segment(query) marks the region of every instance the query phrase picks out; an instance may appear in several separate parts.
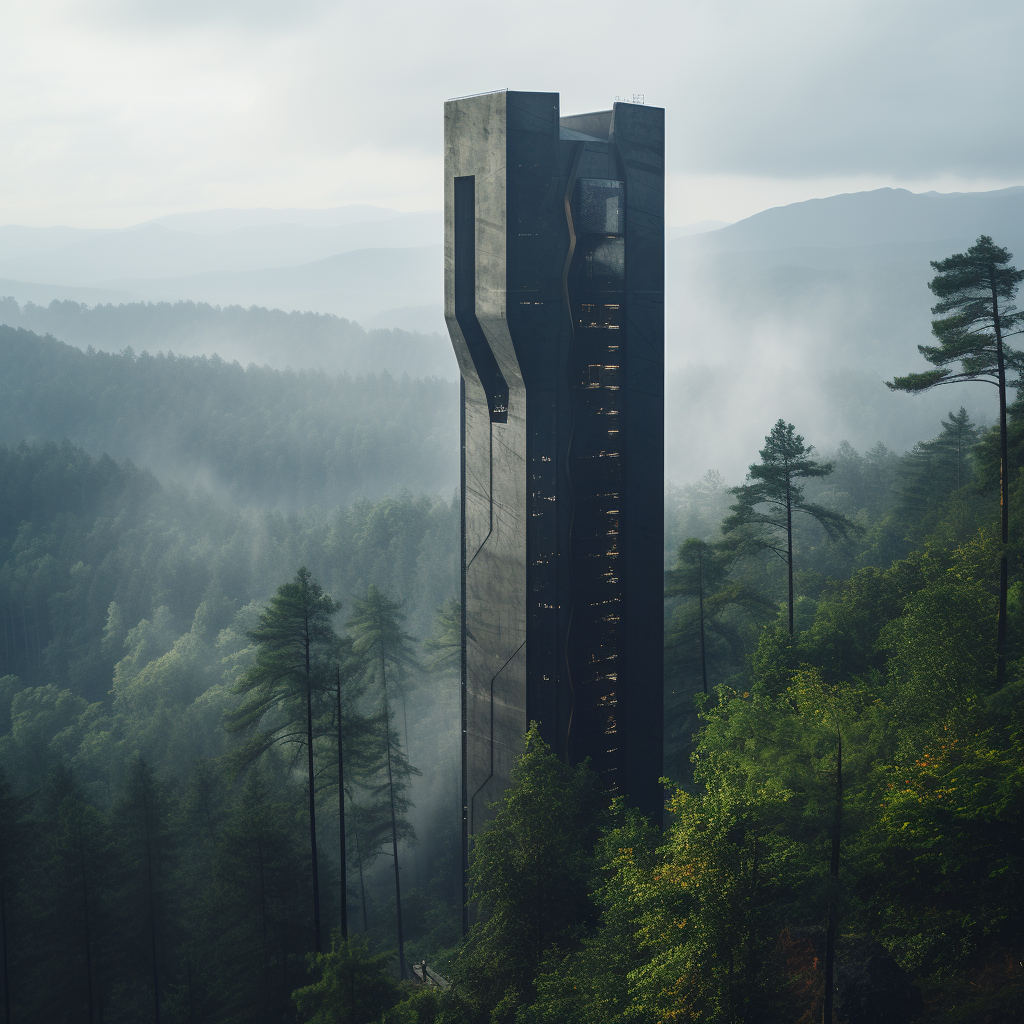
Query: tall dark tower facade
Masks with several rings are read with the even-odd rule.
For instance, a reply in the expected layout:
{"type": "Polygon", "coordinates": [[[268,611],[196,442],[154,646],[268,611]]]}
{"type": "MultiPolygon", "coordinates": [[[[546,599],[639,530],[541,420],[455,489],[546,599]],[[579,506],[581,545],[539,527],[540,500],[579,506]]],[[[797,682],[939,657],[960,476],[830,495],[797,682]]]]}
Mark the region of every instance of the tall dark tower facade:
{"type": "Polygon", "coordinates": [[[462,374],[463,827],[467,841],[490,818],[489,805],[502,796],[531,719],[560,757],[576,763],[588,757],[609,788],[660,821],[662,801],[663,636],[664,112],[659,108],[620,102],[608,111],[561,117],[558,94],[502,91],[452,100],[445,104],[445,315],[462,374]]]}

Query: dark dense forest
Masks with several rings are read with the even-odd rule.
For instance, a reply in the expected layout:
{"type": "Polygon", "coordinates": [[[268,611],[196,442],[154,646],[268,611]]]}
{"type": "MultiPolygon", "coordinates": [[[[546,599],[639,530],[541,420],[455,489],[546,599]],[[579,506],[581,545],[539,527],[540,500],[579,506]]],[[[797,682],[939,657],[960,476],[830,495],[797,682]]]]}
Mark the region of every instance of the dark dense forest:
{"type": "Polygon", "coordinates": [[[202,357],[85,351],[25,330],[0,326],[0,441],[70,439],[92,453],[151,467],[165,480],[203,487],[229,504],[261,504],[295,512],[316,505],[323,508],[366,496],[377,497],[406,488],[449,496],[458,482],[458,383],[435,378],[415,379],[387,375],[333,376],[318,370],[282,371],[202,357]]]}
{"type": "Polygon", "coordinates": [[[435,495],[457,453],[450,415],[455,384],[249,369],[215,360],[84,353],[22,330],[0,329],[5,370],[0,421],[0,898],[4,1007],[8,1021],[339,1022],[820,1022],[832,956],[836,1021],[1013,1022],[1022,999],[1022,670],[1024,666],[1024,403],[1010,407],[1006,679],[996,675],[1000,473],[998,430],[980,430],[961,409],[910,451],[816,452],[783,421],[771,427],[746,483],[732,488],[717,474],[666,492],[666,819],[655,824],[606,799],[589,769],[560,764],[531,732],[512,789],[472,855],[471,892],[480,912],[467,940],[461,938],[458,729],[458,497],[435,495]],[[305,671],[276,672],[277,640],[299,592],[312,595],[323,624],[305,671]],[[765,517],[780,450],[799,456],[792,534],[765,517]],[[407,964],[425,960],[452,984],[446,991],[398,980],[399,934],[407,964]]]}

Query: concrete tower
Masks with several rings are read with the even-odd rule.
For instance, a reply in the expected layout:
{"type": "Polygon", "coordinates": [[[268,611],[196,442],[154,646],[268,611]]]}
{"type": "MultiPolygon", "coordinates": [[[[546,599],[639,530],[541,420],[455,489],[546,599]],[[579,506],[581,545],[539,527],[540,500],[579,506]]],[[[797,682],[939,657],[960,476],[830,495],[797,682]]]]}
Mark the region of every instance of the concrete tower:
{"type": "Polygon", "coordinates": [[[558,94],[503,91],[451,100],[445,104],[445,316],[462,374],[462,692],[464,841],[489,819],[488,805],[502,796],[531,719],[559,756],[574,763],[588,757],[609,788],[661,821],[663,665],[663,404],[664,342],[663,109],[623,102],[601,112],[560,117],[558,94]]]}

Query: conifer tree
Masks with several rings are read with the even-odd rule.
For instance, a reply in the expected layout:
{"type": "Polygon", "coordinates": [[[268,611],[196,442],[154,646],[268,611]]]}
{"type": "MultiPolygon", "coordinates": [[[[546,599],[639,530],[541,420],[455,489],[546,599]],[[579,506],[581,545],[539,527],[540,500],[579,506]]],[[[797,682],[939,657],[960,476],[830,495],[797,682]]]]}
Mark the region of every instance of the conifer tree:
{"type": "Polygon", "coordinates": [[[979,440],[980,432],[962,406],[956,414],[950,411],[946,419],[942,421],[940,434],[931,440],[919,442],[905,457],[901,490],[904,503],[916,510],[923,510],[930,498],[945,498],[949,493],[966,485],[971,479],[970,453],[979,440]]]}
{"type": "Polygon", "coordinates": [[[462,644],[462,617],[461,602],[458,597],[453,597],[437,609],[435,619],[437,632],[435,636],[424,641],[424,646],[431,654],[429,665],[430,669],[436,672],[456,672],[460,670],[462,644]]]}
{"type": "Polygon", "coordinates": [[[401,904],[400,869],[398,851],[398,823],[400,807],[396,790],[403,774],[407,778],[411,768],[401,755],[400,743],[391,726],[393,714],[388,687],[400,683],[409,668],[415,665],[414,640],[401,626],[405,618],[398,603],[391,601],[371,584],[365,600],[354,602],[354,613],[348,624],[352,632],[354,656],[363,660],[369,674],[377,679],[381,688],[381,717],[384,740],[386,781],[391,823],[392,850],[394,863],[399,962],[401,978],[407,977],[404,953],[404,935],[401,904]]]}
{"type": "MultiPolygon", "coordinates": [[[[112,811],[112,823],[123,872],[123,890],[118,900],[124,919],[120,930],[124,946],[122,953],[127,960],[140,955],[139,972],[148,975],[155,1024],[160,1023],[165,981],[163,938],[169,923],[169,863],[171,858],[169,820],[169,803],[166,791],[144,759],[136,757],[130,767],[122,794],[112,811]]],[[[140,1001],[133,1012],[143,1013],[140,1001]]]]}
{"type": "Polygon", "coordinates": [[[12,1017],[10,984],[12,973],[12,939],[14,931],[10,917],[14,894],[20,887],[24,867],[23,862],[26,834],[24,801],[15,796],[0,767],[0,834],[3,838],[0,842],[0,984],[3,988],[4,1024],[11,1024],[12,1017]]]}
{"type": "Polygon", "coordinates": [[[237,768],[251,763],[275,743],[281,743],[305,750],[306,756],[314,934],[314,951],[322,950],[316,822],[314,754],[314,705],[319,706],[323,693],[320,683],[332,658],[336,657],[340,640],[331,622],[338,606],[303,565],[291,583],[282,584],[261,615],[257,626],[248,636],[256,648],[256,661],[234,688],[244,699],[228,721],[232,730],[255,729],[253,736],[233,757],[237,768]]]}
{"type": "Polygon", "coordinates": [[[986,382],[997,386],[999,403],[1001,538],[999,613],[997,631],[997,681],[1001,686],[1006,676],[1006,624],[1008,577],[1009,483],[1006,387],[1018,387],[1020,371],[1024,365],[1024,354],[1005,345],[1005,337],[1021,332],[1024,315],[1012,303],[1024,273],[1010,265],[1012,256],[1007,249],[995,245],[991,236],[983,235],[966,251],[930,264],[937,273],[928,286],[939,300],[932,308],[932,332],[940,343],[934,346],[918,346],[919,352],[936,368],[895,378],[887,384],[889,388],[917,394],[941,385],[969,381],[986,382]],[[1018,379],[1008,383],[1007,370],[1015,372],[1018,379]],[[960,363],[959,372],[952,367],[960,363]]]}
{"type": "Polygon", "coordinates": [[[832,541],[858,531],[854,523],[841,514],[817,504],[805,501],[800,480],[825,477],[833,471],[833,462],[820,463],[810,458],[815,448],[805,445],[803,436],[795,434],[795,427],[780,418],[765,439],[767,445],[759,452],[763,462],[749,466],[748,482],[730,491],[738,499],[731,507],[732,513],[723,523],[722,532],[740,554],[764,550],[774,553],[786,562],[788,573],[788,625],[790,636],[794,631],[793,524],[794,514],[803,514],[817,521],[832,541]]]}
{"type": "MultiPolygon", "coordinates": [[[[664,596],[687,598],[697,601],[699,650],[703,693],[708,693],[708,649],[712,635],[735,650],[740,638],[721,619],[727,607],[736,606],[752,612],[768,607],[767,601],[741,582],[730,582],[729,575],[733,558],[721,547],[691,536],[679,546],[674,564],[666,574],[664,596]]],[[[685,624],[675,615],[666,640],[666,646],[679,644],[685,631],[685,624]]]]}
{"type": "Polygon", "coordinates": [[[217,961],[217,996],[229,1009],[228,1019],[258,1022],[281,1021],[287,1012],[289,1000],[289,963],[301,938],[304,913],[295,910],[305,902],[306,889],[301,876],[302,834],[296,827],[295,806],[277,799],[271,779],[260,765],[248,774],[244,789],[217,839],[209,901],[216,914],[213,953],[217,961]]]}
{"type": "Polygon", "coordinates": [[[337,662],[329,687],[332,699],[328,701],[329,711],[317,725],[325,741],[319,754],[317,775],[325,793],[329,785],[336,792],[339,818],[340,924],[342,941],[349,939],[347,866],[350,858],[348,839],[348,799],[355,785],[371,777],[380,759],[381,747],[373,716],[364,715],[358,708],[366,687],[359,677],[360,666],[352,653],[351,638],[345,636],[340,639],[337,662]]]}

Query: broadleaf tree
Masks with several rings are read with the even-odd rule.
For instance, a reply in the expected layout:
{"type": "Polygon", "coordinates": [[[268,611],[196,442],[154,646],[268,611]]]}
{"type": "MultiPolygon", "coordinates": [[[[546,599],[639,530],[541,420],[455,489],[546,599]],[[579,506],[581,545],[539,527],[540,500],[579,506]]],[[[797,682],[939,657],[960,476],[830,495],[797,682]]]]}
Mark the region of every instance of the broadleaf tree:
{"type": "Polygon", "coordinates": [[[1024,311],[1018,311],[1012,303],[1024,273],[1011,265],[1012,256],[1007,249],[995,245],[991,236],[981,235],[967,251],[930,263],[936,274],[928,286],[939,300],[933,307],[932,332],[940,344],[917,348],[934,369],[895,378],[886,385],[892,390],[920,393],[945,384],[980,381],[992,384],[998,389],[999,411],[1001,537],[999,615],[997,629],[997,680],[1001,685],[1006,679],[1006,627],[1008,582],[1009,490],[1006,387],[1019,387],[1024,354],[1007,346],[1004,339],[1024,329],[1024,311]],[[1007,383],[1007,370],[1017,373],[1017,380],[1007,383]]]}

